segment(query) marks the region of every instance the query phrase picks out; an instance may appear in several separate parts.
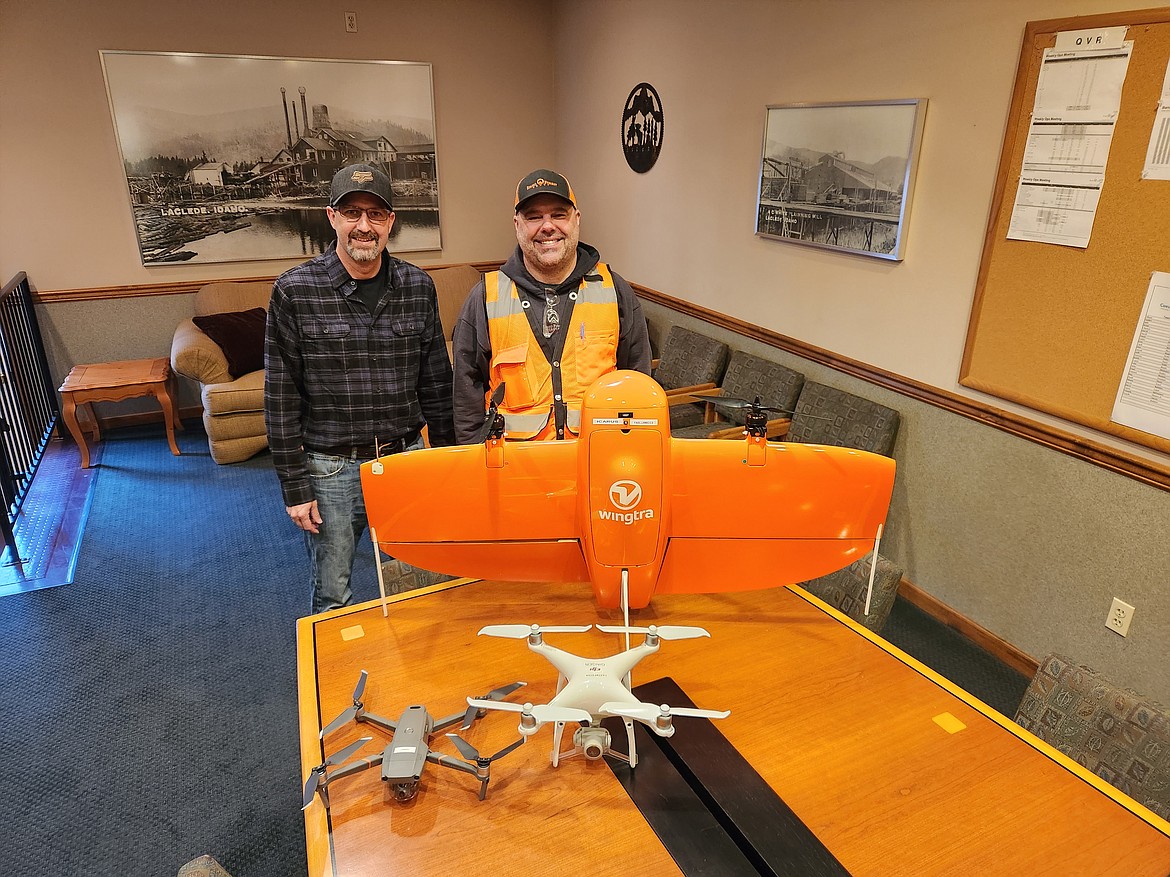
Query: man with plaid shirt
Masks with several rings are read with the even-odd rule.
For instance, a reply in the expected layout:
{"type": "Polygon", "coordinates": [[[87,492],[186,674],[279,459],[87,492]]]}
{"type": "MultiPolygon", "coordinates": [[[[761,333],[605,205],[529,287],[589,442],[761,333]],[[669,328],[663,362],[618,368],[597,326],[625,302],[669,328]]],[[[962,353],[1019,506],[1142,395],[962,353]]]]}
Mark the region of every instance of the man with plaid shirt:
{"type": "Polygon", "coordinates": [[[265,414],[270,447],[289,516],[304,533],[310,558],[315,613],[347,605],[353,600],[350,582],[355,545],[367,523],[360,482],[360,464],[377,456],[423,447],[420,431],[425,424],[432,446],[453,445],[451,370],[433,282],[423,270],[391,256],[385,250],[394,220],[389,177],[373,165],[357,164],[340,169],[333,178],[327,216],[337,235],[337,246],[280,276],[275,282],[268,312],[266,347],[265,414]]]}

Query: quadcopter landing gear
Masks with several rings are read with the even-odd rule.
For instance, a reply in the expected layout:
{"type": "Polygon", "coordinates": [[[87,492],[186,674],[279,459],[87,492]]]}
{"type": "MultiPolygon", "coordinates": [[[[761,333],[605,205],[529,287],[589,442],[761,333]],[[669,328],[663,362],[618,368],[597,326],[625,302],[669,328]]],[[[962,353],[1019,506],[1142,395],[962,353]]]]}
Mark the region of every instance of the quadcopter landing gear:
{"type": "Polygon", "coordinates": [[[629,764],[632,769],[638,764],[633,727],[633,721],[626,719],[624,723],[626,729],[629,755],[611,749],[611,734],[606,728],[598,726],[580,726],[573,732],[573,747],[562,751],[560,746],[565,723],[557,722],[554,731],[552,755],[551,759],[553,767],[557,767],[561,761],[580,756],[590,761],[597,761],[607,755],[629,764]]]}

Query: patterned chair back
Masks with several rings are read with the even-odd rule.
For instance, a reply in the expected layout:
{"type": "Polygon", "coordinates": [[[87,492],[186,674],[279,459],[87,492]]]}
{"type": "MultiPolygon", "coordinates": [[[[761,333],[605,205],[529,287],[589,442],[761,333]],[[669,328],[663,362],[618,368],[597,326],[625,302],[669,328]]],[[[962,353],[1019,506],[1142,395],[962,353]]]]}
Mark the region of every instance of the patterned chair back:
{"type": "Polygon", "coordinates": [[[902,569],[884,556],[878,555],[869,615],[865,615],[865,604],[873,551],[863,558],[836,572],[799,584],[805,589],[863,626],[877,633],[883,628],[892,610],[903,573],[902,569]]]}
{"type": "Polygon", "coordinates": [[[652,377],[666,390],[708,383],[720,383],[728,360],[728,346],[723,342],[676,325],[671,327],[662,348],[659,364],[652,377]]]}
{"type": "Polygon", "coordinates": [[[900,419],[897,411],[843,391],[807,380],[803,386],[786,440],[790,441],[847,447],[892,456],[900,419]]]}
{"type": "Polygon", "coordinates": [[[1120,688],[1097,672],[1062,655],[1052,654],[1045,657],[1027,688],[1014,721],[1166,820],[1170,818],[1170,717],[1162,706],[1131,690],[1120,688]]]}
{"type": "MultiPolygon", "coordinates": [[[[725,343],[676,325],[671,327],[662,348],[658,366],[652,376],[664,389],[669,390],[705,384],[718,385],[722,378],[727,364],[729,349],[725,343]]],[[[672,429],[703,422],[704,405],[686,405],[671,406],[670,418],[672,429]]]]}
{"type": "MultiPolygon", "coordinates": [[[[722,396],[753,402],[758,395],[764,405],[790,412],[794,409],[804,383],[804,375],[777,363],[740,351],[734,351],[731,356],[721,384],[722,396]]],[[[721,405],[716,401],[713,406],[721,419],[739,425],[744,425],[747,409],[738,407],[732,408],[721,405]]],[[[769,414],[769,417],[781,417],[781,414],[769,414]]]]}

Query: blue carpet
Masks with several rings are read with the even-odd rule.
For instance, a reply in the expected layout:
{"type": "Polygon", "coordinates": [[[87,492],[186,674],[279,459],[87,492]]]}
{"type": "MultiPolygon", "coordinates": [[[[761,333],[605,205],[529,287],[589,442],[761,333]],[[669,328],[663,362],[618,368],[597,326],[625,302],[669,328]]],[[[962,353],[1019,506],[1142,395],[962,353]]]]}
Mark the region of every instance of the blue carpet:
{"type": "MultiPolygon", "coordinates": [[[[295,619],[309,610],[307,559],[299,531],[288,521],[268,454],[228,467],[213,463],[201,432],[179,433],[182,457],[171,456],[160,428],[116,431],[106,437],[73,584],[0,598],[0,735],[5,755],[0,773],[8,806],[0,852],[0,875],[93,875],[103,877],[167,877],[203,853],[213,855],[234,877],[292,877],[306,873],[296,704],[295,619]]],[[[900,599],[885,633],[890,640],[1010,716],[1027,680],[900,599]]],[[[369,537],[358,548],[353,587],[358,602],[378,596],[369,537]]]]}
{"type": "Polygon", "coordinates": [[[952,628],[948,627],[899,596],[896,601],[882,634],[884,638],[1009,718],[1013,718],[1030,680],[983,649],[952,628]]]}
{"type": "MultiPolygon", "coordinates": [[[[159,430],[140,429],[108,435],[72,586],[10,596],[0,601],[0,732],[5,751],[0,774],[8,804],[0,856],[0,875],[174,875],[183,863],[208,852],[235,877],[305,874],[306,869],[297,732],[295,618],[308,612],[307,560],[299,533],[288,520],[268,454],[241,464],[218,466],[211,459],[201,432],[180,433],[181,458],[172,457],[159,430]]],[[[354,587],[359,601],[378,594],[369,540],[360,549],[354,587]]]]}

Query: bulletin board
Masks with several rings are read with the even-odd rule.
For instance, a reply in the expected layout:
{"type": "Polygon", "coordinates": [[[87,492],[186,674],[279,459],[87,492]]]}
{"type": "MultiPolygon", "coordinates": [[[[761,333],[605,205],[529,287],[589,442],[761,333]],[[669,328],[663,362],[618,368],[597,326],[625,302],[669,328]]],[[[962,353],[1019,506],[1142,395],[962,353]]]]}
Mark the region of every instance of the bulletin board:
{"type": "Polygon", "coordinates": [[[1161,451],[1170,452],[1170,439],[1112,422],[1111,414],[1154,271],[1170,271],[1170,181],[1141,179],[1170,53],[1170,6],[1158,9],[1032,22],[1026,26],[961,370],[960,384],[1161,451]],[[1089,246],[1081,248],[1007,238],[1026,145],[1044,48],[1055,46],[1057,33],[1126,25],[1126,39],[1134,41],[1089,246]]]}

